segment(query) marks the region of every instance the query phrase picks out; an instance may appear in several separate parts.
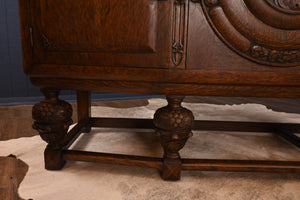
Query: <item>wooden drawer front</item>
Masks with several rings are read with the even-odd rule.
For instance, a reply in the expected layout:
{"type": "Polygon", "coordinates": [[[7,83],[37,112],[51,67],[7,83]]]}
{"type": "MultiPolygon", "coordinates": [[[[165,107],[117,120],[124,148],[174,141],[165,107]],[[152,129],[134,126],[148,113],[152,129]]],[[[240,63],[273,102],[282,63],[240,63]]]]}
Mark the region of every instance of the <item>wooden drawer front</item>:
{"type": "Polygon", "coordinates": [[[113,66],[161,67],[162,68],[169,67],[171,58],[171,33],[172,1],[144,0],[74,0],[70,1],[66,0],[31,0],[34,49],[34,53],[33,57],[35,63],[90,65],[113,66]]]}

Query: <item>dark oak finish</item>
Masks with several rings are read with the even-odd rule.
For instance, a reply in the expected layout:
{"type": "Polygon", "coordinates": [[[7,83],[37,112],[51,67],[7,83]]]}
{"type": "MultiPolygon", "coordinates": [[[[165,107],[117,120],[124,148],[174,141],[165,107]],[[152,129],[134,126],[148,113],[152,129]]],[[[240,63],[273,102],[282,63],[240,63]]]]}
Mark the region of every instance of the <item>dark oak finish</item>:
{"type": "Polygon", "coordinates": [[[262,0],[258,1],[244,0],[129,0],[122,1],[112,0],[74,0],[71,4],[65,0],[19,0],[21,21],[21,29],[23,45],[24,70],[34,85],[44,91],[46,99],[33,107],[34,128],[38,129],[43,139],[49,143],[45,152],[46,169],[60,169],[66,159],[109,162],[134,165],[154,165],[159,160],[92,153],[71,152],[67,149],[81,132],[89,132],[92,126],[155,128],[160,135],[164,152],[164,156],[160,163],[163,178],[169,180],[179,180],[181,169],[255,171],[298,172],[299,163],[286,162],[226,161],[185,160],[180,158],[178,151],[183,147],[191,132],[191,128],[211,130],[275,131],[299,147],[299,138],[291,132],[300,130],[298,124],[251,123],[233,122],[193,122],[192,112],[180,107],[182,96],[193,95],[240,97],[267,97],[300,98],[300,0],[262,0]],[[131,119],[111,119],[91,118],[89,91],[161,94],[167,95],[169,105],[158,110],[154,117],[154,125],[149,120],[131,119]],[[70,123],[72,110],[70,105],[58,99],[58,91],[63,89],[76,90],[78,95],[78,125],[67,135],[67,129],[70,123]]]}
{"type": "Polygon", "coordinates": [[[139,156],[135,156],[116,154],[103,153],[72,150],[67,150],[66,152],[65,150],[63,157],[67,160],[83,161],[88,162],[98,162],[111,164],[115,164],[133,166],[143,167],[154,168],[161,170],[162,168],[162,159],[160,158],[148,157],[139,156]]]}
{"type": "MultiPolygon", "coordinates": [[[[125,0],[127,1],[109,0],[89,0],[84,2],[80,0],[73,1],[71,5],[69,1],[54,0],[52,1],[40,0],[23,0],[23,5],[27,1],[30,7],[28,11],[34,18],[30,23],[33,44],[32,48],[33,62],[37,64],[41,64],[45,63],[49,64],[88,65],[123,66],[121,65],[131,66],[163,68],[174,65],[168,61],[171,59],[171,54],[168,41],[171,40],[171,30],[172,24],[170,20],[172,14],[170,1],[158,1],[154,0],[146,1],[125,0]]],[[[31,67],[27,66],[25,69],[30,71],[31,67]]]]}
{"type": "Polygon", "coordinates": [[[217,159],[219,160],[207,159],[183,159],[182,161],[184,170],[193,170],[216,171],[223,171],[246,172],[266,172],[289,173],[300,173],[300,162],[296,161],[273,161],[251,160],[225,160],[217,159]]]}
{"type": "MultiPolygon", "coordinates": [[[[83,123],[88,122],[91,117],[91,100],[90,93],[85,91],[77,91],[77,110],[79,110],[81,111],[76,114],[78,115],[77,118],[79,123],[83,123]]],[[[85,127],[84,128],[83,132],[89,132],[91,131],[91,127],[89,125],[85,127]]]]}
{"type": "Polygon", "coordinates": [[[172,180],[179,180],[181,172],[181,159],[179,154],[179,150],[183,148],[188,138],[192,136],[192,132],[191,131],[194,119],[194,117],[191,111],[181,106],[184,97],[178,96],[167,96],[168,105],[162,108],[158,109],[154,115],[153,122],[157,132],[160,136],[162,145],[164,150],[163,163],[162,175],[163,179],[172,180]]]}
{"type": "Polygon", "coordinates": [[[51,89],[46,89],[42,90],[45,96],[45,100],[35,105],[34,106],[32,112],[33,118],[35,121],[33,125],[33,129],[37,129],[42,139],[48,143],[44,153],[45,159],[45,168],[51,170],[55,170],[60,169],[64,166],[65,162],[62,157],[62,149],[63,145],[62,141],[67,137],[68,128],[73,122],[71,118],[72,114],[72,106],[68,103],[64,101],[58,99],[59,91],[51,89]]]}

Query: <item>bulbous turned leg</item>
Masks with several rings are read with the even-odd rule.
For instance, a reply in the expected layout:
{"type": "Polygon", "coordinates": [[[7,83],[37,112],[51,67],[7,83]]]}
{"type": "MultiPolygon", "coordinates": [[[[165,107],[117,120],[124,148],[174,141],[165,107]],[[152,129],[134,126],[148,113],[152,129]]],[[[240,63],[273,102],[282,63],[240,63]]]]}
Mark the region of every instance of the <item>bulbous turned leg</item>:
{"type": "Polygon", "coordinates": [[[154,124],[158,133],[160,134],[161,139],[161,143],[164,149],[164,153],[162,174],[162,178],[166,180],[180,180],[182,162],[180,157],[179,150],[183,148],[188,138],[192,136],[191,130],[194,119],[194,117],[191,111],[181,106],[181,102],[183,101],[184,97],[178,96],[167,96],[168,106],[164,107],[157,110],[154,116],[154,124]]]}
{"type": "Polygon", "coordinates": [[[65,160],[63,160],[62,151],[63,146],[62,142],[66,134],[67,134],[68,128],[72,123],[72,106],[68,103],[64,101],[58,99],[59,94],[59,90],[49,89],[41,89],[45,97],[45,100],[41,102],[34,105],[32,112],[33,119],[35,120],[33,126],[34,129],[38,130],[39,133],[42,139],[48,143],[44,153],[45,164],[45,168],[49,170],[58,170],[62,168],[65,164],[65,160]]]}

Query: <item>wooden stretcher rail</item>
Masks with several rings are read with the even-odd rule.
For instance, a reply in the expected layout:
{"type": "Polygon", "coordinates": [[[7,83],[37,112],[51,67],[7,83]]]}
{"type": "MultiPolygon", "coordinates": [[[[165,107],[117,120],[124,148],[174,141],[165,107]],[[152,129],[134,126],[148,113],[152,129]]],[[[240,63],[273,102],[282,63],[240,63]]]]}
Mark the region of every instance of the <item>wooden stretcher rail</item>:
{"type": "MultiPolygon", "coordinates": [[[[280,123],[258,122],[251,122],[229,121],[215,121],[199,120],[195,120],[192,129],[195,130],[205,130],[224,131],[259,132],[273,132],[280,128],[292,132],[300,132],[300,124],[290,123],[280,123]]],[[[152,119],[140,119],[118,118],[91,118],[90,121],[92,127],[100,127],[123,128],[138,128],[153,129],[154,127],[152,119]]]]}
{"type": "MultiPolygon", "coordinates": [[[[163,166],[164,158],[141,156],[94,152],[75,150],[67,150],[83,131],[85,127],[100,127],[123,128],[132,128],[153,129],[154,127],[152,119],[139,119],[117,118],[89,118],[88,120],[80,122],[68,133],[62,144],[64,144],[63,159],[88,162],[98,162],[102,163],[124,165],[150,168],[154,168],[159,170],[163,170],[163,166]]],[[[288,173],[300,173],[300,161],[277,161],[255,160],[203,159],[180,159],[182,170],[222,171],[237,172],[265,172],[288,173]]],[[[300,138],[290,131],[300,132],[300,124],[284,123],[247,122],[217,121],[208,121],[198,120],[194,122],[193,129],[196,130],[232,131],[251,132],[271,132],[276,133],[299,147],[300,147],[300,138]]]]}
{"type": "Polygon", "coordinates": [[[85,151],[71,150],[67,150],[63,152],[63,158],[66,160],[80,161],[91,162],[98,162],[110,164],[115,164],[133,166],[155,168],[160,170],[162,167],[162,159],[160,158],[149,157],[139,156],[128,155],[116,154],[105,153],[93,152],[85,151]]]}
{"type": "MultiPolygon", "coordinates": [[[[300,161],[275,161],[253,160],[233,160],[211,159],[182,159],[182,170],[191,170],[214,171],[243,172],[266,172],[289,173],[300,173],[300,161]]],[[[132,166],[151,168],[155,168],[161,171],[163,164],[163,159],[161,158],[140,156],[128,155],[116,154],[93,152],[73,150],[67,150],[63,152],[63,158],[66,160],[80,161],[89,162],[98,162],[102,163],[123,165],[132,166]]]]}
{"type": "Polygon", "coordinates": [[[254,160],[231,160],[211,159],[182,159],[182,170],[192,170],[215,171],[221,171],[244,172],[268,172],[289,173],[300,173],[300,162],[296,161],[276,161],[254,160]]]}
{"type": "Polygon", "coordinates": [[[80,122],[74,126],[68,133],[62,142],[63,146],[63,149],[68,149],[72,144],[79,136],[80,135],[83,128],[88,125],[88,122],[80,122]]]}
{"type": "MultiPolygon", "coordinates": [[[[300,147],[300,138],[293,132],[300,133],[300,124],[290,123],[281,123],[259,122],[252,122],[230,121],[215,121],[199,120],[195,120],[192,129],[195,130],[218,131],[225,131],[248,132],[269,132],[277,134],[298,147],[300,147]]],[[[150,129],[154,129],[153,120],[151,119],[139,119],[117,118],[91,118],[90,123],[92,127],[100,127],[123,128],[135,128],[150,129]]]]}

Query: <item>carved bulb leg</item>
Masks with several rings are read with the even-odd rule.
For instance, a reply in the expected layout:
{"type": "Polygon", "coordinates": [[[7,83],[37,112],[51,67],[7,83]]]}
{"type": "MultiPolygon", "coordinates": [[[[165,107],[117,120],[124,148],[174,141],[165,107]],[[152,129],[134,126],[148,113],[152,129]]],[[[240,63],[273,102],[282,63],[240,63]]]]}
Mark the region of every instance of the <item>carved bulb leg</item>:
{"type": "Polygon", "coordinates": [[[164,149],[164,153],[162,174],[162,178],[166,180],[180,180],[182,162],[179,154],[179,150],[183,148],[188,138],[192,136],[191,130],[194,119],[194,117],[191,111],[181,106],[181,103],[184,97],[178,96],[167,96],[168,106],[161,108],[157,110],[154,116],[154,124],[158,133],[160,134],[161,139],[161,143],[164,149]]]}
{"type": "Polygon", "coordinates": [[[70,104],[64,101],[58,99],[59,94],[59,90],[47,89],[41,89],[45,97],[45,100],[41,102],[34,105],[32,112],[33,119],[35,120],[33,126],[34,129],[38,130],[39,133],[42,139],[48,143],[44,153],[45,163],[45,168],[49,170],[59,170],[64,166],[65,162],[62,155],[63,146],[62,142],[64,138],[67,133],[69,125],[73,124],[72,123],[72,108],[70,104]]]}

